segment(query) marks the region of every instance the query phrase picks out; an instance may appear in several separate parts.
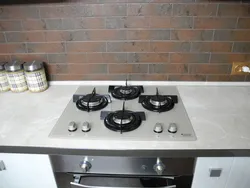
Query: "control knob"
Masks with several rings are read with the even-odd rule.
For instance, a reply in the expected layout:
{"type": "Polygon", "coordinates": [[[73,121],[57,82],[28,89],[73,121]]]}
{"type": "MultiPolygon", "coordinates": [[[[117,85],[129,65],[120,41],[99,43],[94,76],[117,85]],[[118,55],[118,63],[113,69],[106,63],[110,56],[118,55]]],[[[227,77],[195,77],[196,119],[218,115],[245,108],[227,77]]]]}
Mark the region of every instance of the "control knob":
{"type": "Polygon", "coordinates": [[[68,127],[68,131],[73,132],[77,130],[77,126],[75,122],[73,122],[73,121],[69,123],[68,127]]]}
{"type": "Polygon", "coordinates": [[[155,172],[159,175],[162,175],[165,169],[165,165],[161,162],[160,158],[157,158],[157,161],[153,168],[154,168],[155,172]]]}
{"type": "Polygon", "coordinates": [[[171,133],[176,133],[178,129],[176,124],[174,123],[170,123],[168,128],[168,132],[171,133]]]}
{"type": "Polygon", "coordinates": [[[90,124],[88,122],[84,122],[82,125],[82,131],[85,132],[89,132],[91,129],[90,124]]]}
{"type": "Polygon", "coordinates": [[[156,123],[154,128],[154,132],[157,133],[162,133],[163,131],[163,127],[161,123],[156,123]]]}
{"type": "Polygon", "coordinates": [[[92,166],[91,163],[85,160],[81,162],[80,165],[81,168],[83,172],[84,173],[88,172],[92,166]]]}

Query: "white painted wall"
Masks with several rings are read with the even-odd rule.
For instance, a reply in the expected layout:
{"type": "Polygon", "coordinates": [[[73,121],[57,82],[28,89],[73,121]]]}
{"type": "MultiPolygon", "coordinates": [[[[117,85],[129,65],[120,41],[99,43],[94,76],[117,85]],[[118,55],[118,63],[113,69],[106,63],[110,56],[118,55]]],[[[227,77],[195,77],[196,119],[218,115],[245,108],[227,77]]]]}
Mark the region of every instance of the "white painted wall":
{"type": "Polygon", "coordinates": [[[0,153],[0,160],[3,160],[4,164],[5,164],[6,170],[0,172],[0,188],[57,188],[52,169],[48,155],[21,154],[12,154],[0,153]]]}

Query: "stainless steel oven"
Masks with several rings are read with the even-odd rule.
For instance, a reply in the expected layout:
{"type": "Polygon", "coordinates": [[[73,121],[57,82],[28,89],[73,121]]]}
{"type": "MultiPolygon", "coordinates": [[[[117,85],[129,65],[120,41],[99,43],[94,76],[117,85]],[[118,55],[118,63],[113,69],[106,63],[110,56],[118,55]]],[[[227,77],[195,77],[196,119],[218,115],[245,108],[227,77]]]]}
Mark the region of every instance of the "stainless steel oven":
{"type": "Polygon", "coordinates": [[[76,188],[132,188],[147,187],[186,188],[190,188],[191,186],[195,158],[159,158],[152,157],[122,157],[92,156],[61,155],[53,155],[50,156],[52,164],[58,184],[59,188],[63,187],[76,188]]]}

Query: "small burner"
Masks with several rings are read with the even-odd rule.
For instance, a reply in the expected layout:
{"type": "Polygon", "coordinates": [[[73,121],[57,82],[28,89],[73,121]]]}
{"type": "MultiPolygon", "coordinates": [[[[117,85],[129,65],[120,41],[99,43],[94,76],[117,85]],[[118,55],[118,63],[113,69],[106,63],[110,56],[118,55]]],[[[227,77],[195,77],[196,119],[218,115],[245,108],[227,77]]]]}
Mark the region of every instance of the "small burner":
{"type": "Polygon", "coordinates": [[[86,111],[96,111],[105,108],[108,104],[108,100],[105,96],[96,94],[95,87],[91,94],[88,94],[84,96],[76,101],[76,106],[79,110],[86,111]]]}
{"type": "Polygon", "coordinates": [[[111,94],[114,98],[118,99],[127,100],[131,100],[137,98],[143,91],[143,87],[141,86],[128,86],[127,83],[127,79],[126,81],[126,85],[124,86],[109,86],[109,92],[111,92],[111,94]]]}
{"type": "Polygon", "coordinates": [[[104,119],[104,123],[107,128],[113,131],[116,131],[121,133],[123,132],[127,132],[132,131],[136,129],[140,126],[143,119],[141,118],[140,114],[135,112],[129,111],[124,109],[124,102],[123,104],[123,109],[121,110],[109,113],[104,119]]]}
{"type": "Polygon", "coordinates": [[[159,112],[165,112],[170,110],[174,108],[175,103],[179,102],[176,100],[178,100],[177,96],[167,95],[159,95],[158,88],[156,90],[156,95],[150,95],[140,96],[139,101],[145,109],[152,111],[159,112]]]}

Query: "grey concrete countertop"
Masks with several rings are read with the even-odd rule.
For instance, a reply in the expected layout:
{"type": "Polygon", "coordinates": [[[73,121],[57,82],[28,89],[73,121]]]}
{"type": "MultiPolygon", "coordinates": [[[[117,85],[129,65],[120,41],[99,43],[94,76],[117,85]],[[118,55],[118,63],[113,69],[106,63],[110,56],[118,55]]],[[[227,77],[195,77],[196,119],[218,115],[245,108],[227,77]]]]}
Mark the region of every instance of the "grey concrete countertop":
{"type": "MultiPolygon", "coordinates": [[[[69,154],[90,155],[151,156],[173,156],[178,157],[191,156],[250,156],[250,83],[230,83],[232,84],[216,83],[211,84],[205,83],[171,83],[171,85],[176,85],[179,91],[197,137],[196,141],[161,142],[151,141],[123,141],[113,140],[109,141],[101,140],[57,139],[48,137],[54,125],[74,93],[78,87],[79,82],[65,82],[51,86],[47,91],[37,94],[28,92],[20,93],[14,93],[8,92],[0,94],[0,152],[19,153],[69,154]]],[[[110,82],[104,83],[101,84],[110,84],[110,82]]],[[[164,83],[165,86],[170,83],[164,83]]]]}

